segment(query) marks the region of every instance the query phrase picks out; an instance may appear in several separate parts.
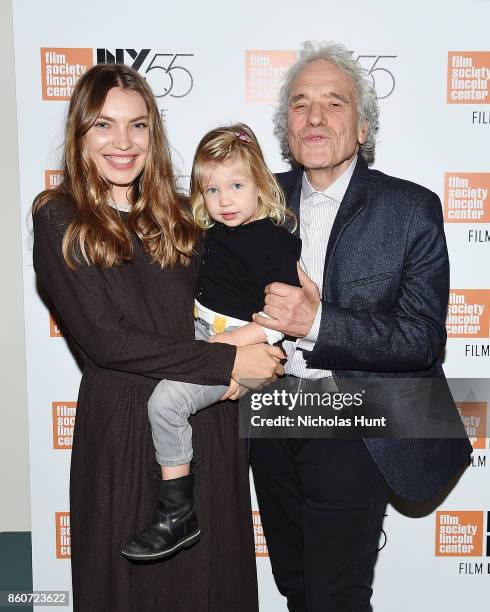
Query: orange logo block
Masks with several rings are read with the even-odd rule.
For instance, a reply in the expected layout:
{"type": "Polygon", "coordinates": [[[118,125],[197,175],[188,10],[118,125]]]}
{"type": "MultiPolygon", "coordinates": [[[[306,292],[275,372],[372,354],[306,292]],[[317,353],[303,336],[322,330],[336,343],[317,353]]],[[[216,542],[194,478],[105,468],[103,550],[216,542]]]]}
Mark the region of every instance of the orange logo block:
{"type": "Polygon", "coordinates": [[[490,70],[490,52],[459,51],[459,52],[448,52],[447,85],[447,103],[452,104],[490,104],[489,88],[490,70]]]}
{"type": "Polygon", "coordinates": [[[486,449],[487,402],[455,402],[466,430],[466,432],[474,449],[486,449]]]}
{"type": "Polygon", "coordinates": [[[281,84],[284,75],[297,58],[296,51],[266,50],[247,50],[245,53],[245,79],[246,101],[250,102],[271,103],[275,102],[277,94],[281,84]]]}
{"type": "Polygon", "coordinates": [[[93,65],[93,50],[88,48],[40,48],[41,58],[42,100],[48,101],[55,100],[69,100],[77,82],[84,72],[93,65]]]}
{"type": "Polygon", "coordinates": [[[484,515],[483,511],[436,511],[436,531],[435,556],[482,556],[483,544],[483,525],[484,515]]]}
{"type": "Polygon", "coordinates": [[[49,316],[50,333],[50,337],[63,337],[63,335],[60,330],[57,323],[51,314],[49,316]]]}
{"type": "Polygon", "coordinates": [[[449,297],[448,311],[446,321],[447,336],[455,338],[488,338],[490,334],[490,289],[451,289],[449,297]]]}
{"type": "Polygon", "coordinates": [[[45,170],[45,189],[52,189],[56,187],[61,183],[63,176],[63,170],[45,170]]]}
{"type": "Polygon", "coordinates": [[[488,197],[490,192],[490,173],[445,173],[445,180],[444,203],[444,218],[446,222],[461,223],[490,223],[490,198],[488,197]]]}
{"type": "Polygon", "coordinates": [[[52,414],[53,436],[53,449],[61,449],[66,450],[72,448],[73,437],[73,433],[75,422],[77,403],[72,401],[70,402],[52,402],[52,414]]]}
{"type": "Polygon", "coordinates": [[[55,515],[56,539],[56,559],[71,559],[71,543],[70,520],[70,512],[56,512],[55,515]]]}
{"type": "Polygon", "coordinates": [[[268,549],[263,530],[261,521],[260,512],[253,510],[252,513],[253,528],[254,532],[255,548],[255,553],[256,557],[269,557],[268,549]]]}

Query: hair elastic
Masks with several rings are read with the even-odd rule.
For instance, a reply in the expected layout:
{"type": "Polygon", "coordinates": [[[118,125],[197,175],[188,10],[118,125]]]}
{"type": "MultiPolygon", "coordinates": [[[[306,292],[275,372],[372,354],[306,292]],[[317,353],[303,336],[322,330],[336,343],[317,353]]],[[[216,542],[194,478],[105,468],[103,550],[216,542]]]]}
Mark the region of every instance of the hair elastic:
{"type": "Polygon", "coordinates": [[[239,130],[241,131],[235,132],[235,136],[240,140],[243,142],[245,142],[250,143],[251,141],[250,137],[248,135],[244,130],[239,130]]]}

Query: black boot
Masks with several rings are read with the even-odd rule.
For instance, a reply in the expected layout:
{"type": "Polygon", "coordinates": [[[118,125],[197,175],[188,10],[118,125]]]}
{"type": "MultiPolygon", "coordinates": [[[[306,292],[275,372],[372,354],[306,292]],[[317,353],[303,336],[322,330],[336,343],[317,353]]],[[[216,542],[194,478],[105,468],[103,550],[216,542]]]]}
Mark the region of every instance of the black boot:
{"type": "Polygon", "coordinates": [[[194,506],[193,497],[194,473],[193,470],[189,475],[175,479],[158,481],[160,489],[156,508],[151,524],[134,539],[125,545],[122,550],[123,556],[133,561],[150,561],[164,558],[192,545],[198,541],[200,536],[200,530],[194,506]]]}

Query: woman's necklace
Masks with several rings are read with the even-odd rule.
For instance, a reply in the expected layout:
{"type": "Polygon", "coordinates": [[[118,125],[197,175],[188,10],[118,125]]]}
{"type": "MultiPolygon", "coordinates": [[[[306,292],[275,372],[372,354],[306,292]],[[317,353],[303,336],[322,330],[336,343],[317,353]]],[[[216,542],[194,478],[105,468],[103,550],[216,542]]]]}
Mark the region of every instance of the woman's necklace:
{"type": "Polygon", "coordinates": [[[108,198],[108,204],[113,208],[121,212],[130,212],[131,210],[131,204],[129,203],[115,203],[112,199],[108,198]]]}

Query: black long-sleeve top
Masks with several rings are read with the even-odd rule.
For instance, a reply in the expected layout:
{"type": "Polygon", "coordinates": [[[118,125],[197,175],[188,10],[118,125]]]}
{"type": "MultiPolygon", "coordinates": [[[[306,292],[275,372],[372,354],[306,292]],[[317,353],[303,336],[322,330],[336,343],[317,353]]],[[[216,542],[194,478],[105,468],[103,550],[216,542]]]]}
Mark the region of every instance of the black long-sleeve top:
{"type": "Polygon", "coordinates": [[[221,314],[247,321],[252,320],[252,314],[262,310],[264,303],[264,289],[269,283],[279,282],[300,287],[297,270],[297,265],[301,252],[301,240],[282,227],[274,224],[269,217],[231,228],[218,222],[206,232],[199,274],[197,299],[202,305],[221,314]]]}

